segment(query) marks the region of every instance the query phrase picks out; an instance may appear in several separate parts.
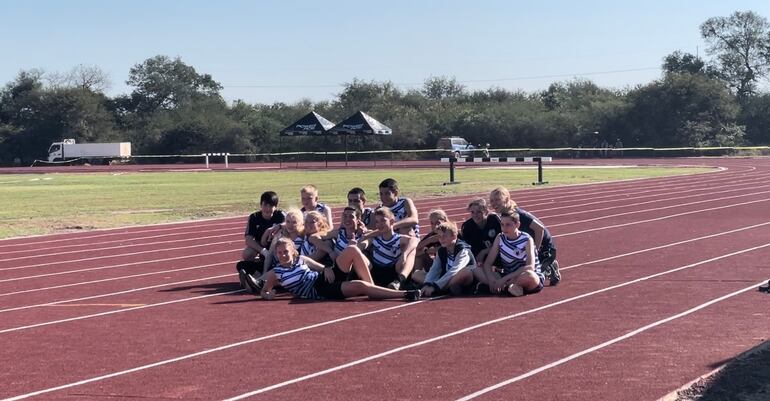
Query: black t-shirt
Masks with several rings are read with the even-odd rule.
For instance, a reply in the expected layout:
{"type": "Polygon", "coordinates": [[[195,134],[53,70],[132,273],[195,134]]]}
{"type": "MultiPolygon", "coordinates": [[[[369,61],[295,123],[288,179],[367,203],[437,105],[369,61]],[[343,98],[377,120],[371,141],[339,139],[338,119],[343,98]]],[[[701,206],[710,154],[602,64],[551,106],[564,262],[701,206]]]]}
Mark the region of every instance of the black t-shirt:
{"type": "Polygon", "coordinates": [[[531,225],[533,221],[537,221],[543,226],[544,230],[543,238],[541,244],[540,249],[544,249],[555,248],[555,245],[553,244],[551,235],[549,231],[541,221],[537,217],[521,208],[518,207],[514,209],[519,213],[520,219],[520,230],[525,232],[532,236],[533,241],[535,236],[533,231],[531,225]]]}
{"type": "Polygon", "coordinates": [[[499,217],[495,214],[489,214],[486,220],[484,227],[480,227],[471,219],[466,220],[462,225],[461,232],[461,236],[464,241],[471,246],[472,253],[476,255],[483,250],[491,246],[494,241],[496,236],[501,232],[501,225],[499,217]]]}
{"type": "Polygon", "coordinates": [[[253,213],[249,216],[248,223],[246,228],[245,235],[254,237],[257,242],[261,244],[261,240],[264,232],[275,224],[282,224],[285,220],[285,214],[280,210],[275,210],[270,219],[265,219],[260,211],[253,213]]]}

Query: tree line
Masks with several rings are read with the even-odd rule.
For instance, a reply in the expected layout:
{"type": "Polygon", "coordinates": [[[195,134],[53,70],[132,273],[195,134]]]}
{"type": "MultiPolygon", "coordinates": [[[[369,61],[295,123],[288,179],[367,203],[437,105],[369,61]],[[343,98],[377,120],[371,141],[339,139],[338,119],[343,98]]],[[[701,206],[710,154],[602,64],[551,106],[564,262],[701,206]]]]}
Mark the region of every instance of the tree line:
{"type": "Polygon", "coordinates": [[[420,89],[404,90],[389,82],[355,80],[345,84],[333,100],[314,102],[305,100],[294,103],[252,104],[240,100],[228,104],[221,95],[223,87],[211,75],[199,72],[179,58],[157,55],[131,67],[127,84],[134,89],[128,94],[110,97],[104,93],[109,87],[106,74],[97,67],[78,66],[66,74],[52,74],[37,70],[22,71],[0,90],[0,164],[11,165],[43,158],[50,143],[69,137],[79,142],[132,142],[133,154],[199,154],[203,152],[260,153],[305,149],[332,151],[341,149],[341,139],[279,139],[278,131],[313,109],[334,122],[362,109],[393,129],[391,137],[356,138],[348,144],[348,149],[412,149],[433,148],[441,136],[461,136],[476,144],[488,143],[494,148],[594,147],[602,143],[621,143],[628,147],[686,147],[770,145],[770,94],[759,89],[770,73],[770,23],[752,11],[736,12],[729,16],[710,18],[699,27],[707,46],[707,60],[679,50],[662,58],[662,75],[650,83],[622,89],[602,88],[589,80],[579,79],[552,83],[545,91],[529,92],[494,88],[470,91],[453,77],[429,77],[420,89]]]}

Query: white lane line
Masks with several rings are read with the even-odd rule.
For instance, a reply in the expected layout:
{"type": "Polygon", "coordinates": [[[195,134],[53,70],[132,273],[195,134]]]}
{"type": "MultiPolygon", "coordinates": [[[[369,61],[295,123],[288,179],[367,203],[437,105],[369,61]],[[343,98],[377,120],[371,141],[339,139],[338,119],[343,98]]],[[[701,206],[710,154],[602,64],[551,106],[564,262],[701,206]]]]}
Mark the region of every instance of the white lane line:
{"type": "MultiPolygon", "coordinates": [[[[62,300],[30,305],[14,307],[5,309],[0,309],[0,313],[48,306],[72,302],[75,302],[124,294],[176,285],[227,277],[230,277],[234,275],[232,272],[227,274],[205,277],[181,281],[176,282],[164,283],[114,292],[89,296],[78,298],[62,300]]],[[[196,269],[219,266],[226,264],[233,264],[237,261],[227,262],[198,266],[191,268],[178,269],[177,271],[196,269]]]]}
{"type": "MultiPolygon", "coordinates": [[[[27,257],[41,256],[44,251],[49,251],[59,249],[72,249],[76,247],[87,247],[88,252],[96,249],[90,248],[91,247],[99,245],[116,244],[114,243],[125,244],[124,246],[139,246],[144,244],[142,243],[127,243],[130,242],[141,241],[167,237],[176,236],[195,234],[201,231],[192,231],[188,232],[183,232],[155,235],[130,238],[125,238],[114,240],[95,242],[87,242],[83,244],[75,244],[47,247],[37,247],[29,249],[7,251],[3,251],[4,255],[23,253],[33,253],[27,257]]],[[[225,231],[233,235],[232,228],[227,228],[208,230],[206,230],[204,234],[211,234],[225,231]]],[[[81,252],[84,250],[80,250],[77,252],[81,252]]]]}
{"type": "MultiPolygon", "coordinates": [[[[118,265],[102,266],[59,272],[52,272],[44,274],[6,279],[0,280],[0,283],[35,278],[93,270],[99,270],[107,268],[127,266],[137,264],[148,263],[190,257],[189,254],[181,257],[178,257],[130,262],[118,265]]],[[[88,261],[110,258],[114,257],[131,256],[150,253],[160,253],[178,250],[181,250],[218,245],[230,244],[234,241],[223,241],[191,246],[179,247],[174,248],[158,249],[147,251],[136,252],[128,254],[102,256],[66,261],[68,263],[88,261]]],[[[242,248],[231,249],[220,251],[198,254],[201,255],[216,254],[226,252],[230,252],[243,249],[242,248]]],[[[38,267],[44,265],[34,265],[31,267],[38,267]]],[[[45,264],[51,265],[56,263],[45,264]]]]}
{"type": "MultiPolygon", "coordinates": [[[[361,364],[406,350],[435,342],[462,334],[518,317],[530,314],[584,298],[647,280],[682,270],[729,257],[749,252],[770,246],[769,243],[764,245],[750,248],[695,263],[633,280],[569,298],[539,307],[506,316],[471,326],[439,336],[406,345],[327,369],[265,387],[224,400],[225,401],[233,401],[242,399],[267,392],[293,384],[311,379],[361,364]]],[[[766,280],[745,289],[751,289],[767,281],[766,280]]]]}
{"type": "MultiPolygon", "coordinates": [[[[204,256],[216,255],[235,252],[242,248],[238,248],[220,251],[189,255],[167,258],[125,263],[116,265],[101,266],[97,267],[80,269],[60,272],[55,272],[44,274],[7,279],[0,280],[0,283],[39,278],[43,278],[52,276],[100,270],[145,264],[199,257],[204,256]]],[[[82,283],[73,283],[60,286],[57,286],[57,288],[69,286],[82,285],[82,283]]],[[[12,293],[0,294],[0,296],[4,296],[22,293],[18,291],[12,293]]],[[[156,273],[174,272],[172,270],[164,270],[156,273]]],[[[31,290],[25,290],[27,292],[37,291],[41,289],[33,289],[31,290]]]]}
{"type": "Polygon", "coordinates": [[[500,388],[535,375],[544,371],[571,361],[580,357],[602,349],[642,333],[648,330],[686,316],[701,310],[717,303],[748,291],[754,290],[767,281],[763,279],[762,281],[712,300],[699,305],[682,312],[646,325],[625,334],[568,356],[520,375],[482,389],[466,396],[457,399],[457,401],[466,401],[500,388]]]}
{"type": "MultiPolygon", "coordinates": [[[[573,221],[562,223],[551,224],[549,227],[553,227],[562,226],[585,223],[600,220],[617,217],[641,213],[647,213],[651,210],[659,211],[659,210],[675,208],[699,204],[738,198],[759,195],[770,193],[770,190],[766,191],[763,191],[731,196],[724,197],[692,202],[666,206],[651,208],[653,209],[645,209],[622,213],[607,215],[594,218],[577,221],[573,221]]],[[[765,201],[769,199],[762,199],[761,201],[765,201]]]]}
{"type": "MultiPolygon", "coordinates": [[[[692,194],[661,199],[655,199],[646,201],[630,203],[605,207],[590,209],[583,209],[576,211],[547,215],[543,215],[542,219],[561,217],[573,215],[577,215],[594,212],[606,211],[615,209],[639,206],[654,203],[659,203],[673,201],[683,199],[691,199],[694,197],[700,197],[726,193],[735,193],[738,188],[721,191],[711,191],[707,193],[694,195],[692,194]]],[[[760,186],[752,185],[746,188],[755,189],[766,187],[770,187],[770,185],[764,185],[760,186]]],[[[635,197],[634,200],[651,197],[649,196],[642,196],[640,197],[635,197]]],[[[615,202],[619,202],[615,200],[607,201],[598,202],[596,203],[615,202]]],[[[546,209],[542,209],[537,212],[541,212],[546,209]]],[[[584,204],[580,206],[583,207],[588,204],[584,204]]],[[[550,209],[561,209],[561,207],[550,209]]],[[[681,191],[684,192],[691,192],[689,191],[681,191]]]]}
{"type": "MultiPolygon", "coordinates": [[[[231,240],[223,242],[217,242],[214,244],[229,243],[239,241],[243,241],[242,237],[236,237],[231,233],[218,235],[204,236],[179,240],[161,241],[150,243],[134,245],[123,245],[100,248],[88,249],[87,252],[104,251],[119,249],[124,249],[133,247],[150,246],[183,242],[187,242],[226,237],[235,237],[231,240]]],[[[192,247],[209,245],[211,243],[203,243],[205,244],[193,245],[182,247],[163,248],[129,253],[106,255],[95,258],[106,258],[128,256],[168,250],[184,249],[192,247]]],[[[72,254],[81,254],[87,251],[83,250],[70,251],[40,255],[19,257],[4,259],[0,260],[2,262],[17,260],[24,260],[38,258],[44,258],[72,254]]],[[[85,259],[61,261],[31,265],[12,267],[0,268],[0,271],[8,271],[34,267],[47,266],[64,262],[76,262],[88,260],[93,260],[91,259],[85,259]]]]}
{"type": "MultiPolygon", "coordinates": [[[[50,234],[0,239],[0,248],[39,244],[43,243],[48,244],[59,242],[72,241],[121,235],[125,236],[145,233],[171,231],[181,229],[190,230],[202,227],[209,228],[215,226],[243,226],[242,221],[248,216],[231,216],[233,217],[204,219],[193,221],[185,221],[99,229],[89,231],[101,234],[54,239],[49,239],[50,234]],[[1,243],[8,241],[16,241],[22,239],[40,239],[40,241],[6,244],[1,243]],[[156,229],[142,230],[150,227],[162,227],[156,229]]],[[[697,179],[701,175],[718,173],[733,174],[723,167],[717,167],[719,171],[663,177],[647,177],[608,181],[564,185],[540,191],[534,194],[529,190],[513,190],[512,194],[522,194],[525,199],[527,195],[541,195],[552,193],[585,194],[585,190],[578,190],[570,192],[571,189],[587,187],[607,187],[611,188],[637,185],[641,182],[651,187],[685,184],[697,179]]],[[[488,195],[488,193],[473,193],[453,197],[461,200],[475,197],[488,195]]],[[[418,202],[427,204],[440,201],[445,202],[445,198],[430,198],[418,202]]],[[[732,175],[745,176],[745,172],[738,172],[732,175]]],[[[715,167],[713,166],[698,166],[693,167],[715,167]]],[[[718,179],[725,175],[717,175],[718,179]]],[[[697,182],[703,182],[702,178],[697,182]]],[[[57,235],[67,235],[65,234],[53,234],[57,235]]]]}
{"type": "MultiPolygon", "coordinates": [[[[574,232],[558,234],[552,237],[562,237],[610,229],[658,221],[693,214],[730,208],[763,202],[770,201],[770,199],[759,199],[761,200],[750,201],[734,204],[686,212],[663,216],[656,218],[606,226],[583,230],[574,232]]],[[[653,211],[657,209],[651,209],[646,212],[653,211]]]]}
{"type": "MultiPolygon", "coordinates": [[[[100,376],[51,388],[41,390],[5,399],[2,401],[14,401],[82,385],[152,368],[216,352],[257,342],[285,336],[292,334],[349,320],[408,307],[422,303],[423,301],[416,301],[418,302],[404,303],[390,307],[343,317],[281,332],[226,345],[162,361],[100,376]]],[[[198,298],[220,295],[224,295],[226,293],[202,296],[198,298]]],[[[139,309],[143,307],[138,307],[133,309],[139,309]]]]}
{"type": "Polygon", "coordinates": [[[69,241],[79,241],[84,239],[103,238],[111,236],[129,236],[135,234],[140,234],[156,232],[163,232],[183,229],[183,230],[199,228],[203,227],[207,228],[224,225],[235,225],[236,222],[228,222],[228,220],[238,219],[240,225],[243,226],[241,221],[245,221],[248,216],[232,216],[234,217],[203,219],[192,221],[184,221],[165,223],[148,224],[135,226],[129,226],[114,228],[108,228],[89,230],[89,233],[98,233],[94,235],[79,236],[71,234],[43,234],[30,236],[0,239],[0,248],[42,244],[48,244],[69,241]],[[2,244],[2,242],[11,241],[28,240],[33,239],[40,241],[25,241],[20,243],[2,244]],[[169,225],[176,225],[173,227],[157,228],[144,230],[144,228],[163,226],[169,225]],[[65,236],[66,238],[51,239],[52,236],[65,236]]]}
{"type": "MultiPolygon", "coordinates": [[[[694,242],[718,237],[769,225],[770,221],[762,223],[708,235],[647,248],[595,260],[574,264],[575,265],[561,267],[562,271],[583,266],[626,257],[694,242]]],[[[225,262],[157,272],[153,272],[84,282],[36,289],[19,291],[12,293],[0,294],[0,296],[4,296],[37,291],[49,290],[59,288],[96,283],[144,276],[178,272],[188,270],[199,269],[227,264],[235,263],[236,261],[225,262]]],[[[173,285],[202,280],[231,276],[232,274],[215,276],[192,280],[162,284],[122,291],[80,298],[56,301],[47,303],[24,306],[7,309],[0,309],[0,313],[11,311],[38,307],[61,303],[72,302],[110,296],[173,285]]]]}
{"type": "Polygon", "coordinates": [[[657,250],[680,245],[697,241],[736,233],[742,231],[769,225],[770,221],[740,228],[699,237],[680,241],[648,248],[612,256],[590,261],[575,264],[570,266],[560,267],[560,270],[567,270],[578,267],[607,261],[657,250]]]}
{"type": "MultiPolygon", "coordinates": [[[[770,246],[769,242],[768,244],[745,249],[706,260],[646,276],[590,292],[538,307],[492,320],[449,333],[407,345],[332,368],[259,389],[237,397],[231,400],[239,399],[258,394],[340,370],[402,351],[448,338],[494,324],[547,309],[595,295],[672,273],[770,246]]],[[[350,316],[244,341],[206,350],[129,369],[58,386],[40,390],[6,399],[5,401],[18,400],[124,375],[152,368],[243,345],[307,330],[355,318],[424,302],[418,301],[380,310],[350,316]]],[[[156,304],[93,315],[91,317],[121,312],[127,310],[142,309],[152,307],[156,304]]],[[[0,334],[10,331],[16,331],[24,328],[14,328],[0,331],[0,334]]],[[[198,299],[202,298],[227,294],[227,293],[203,295],[198,299]]],[[[180,302],[183,300],[165,302],[164,304],[180,302]]],[[[67,320],[79,320],[87,317],[79,317],[67,320]]],[[[48,325],[53,323],[45,323],[34,326],[48,325]]],[[[235,293],[240,291],[228,292],[235,293]]]]}

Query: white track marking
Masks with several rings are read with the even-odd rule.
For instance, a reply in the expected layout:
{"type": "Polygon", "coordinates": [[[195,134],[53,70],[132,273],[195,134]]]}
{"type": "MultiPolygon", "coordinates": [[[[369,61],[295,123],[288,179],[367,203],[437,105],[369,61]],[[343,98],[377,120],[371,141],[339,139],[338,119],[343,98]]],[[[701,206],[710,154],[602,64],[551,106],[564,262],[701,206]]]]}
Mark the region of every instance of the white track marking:
{"type": "MultiPolygon", "coordinates": [[[[763,191],[737,195],[692,202],[666,206],[651,208],[653,209],[646,209],[614,214],[597,217],[578,221],[552,224],[548,226],[551,227],[564,226],[569,225],[578,224],[611,218],[624,216],[641,213],[647,213],[651,210],[660,211],[658,210],[669,209],[699,204],[745,197],[766,194],[770,193],[770,189],[766,191],[763,191]]],[[[769,199],[762,199],[761,201],[765,201],[769,199]]],[[[709,210],[708,208],[703,210],[709,210]]]]}
{"type": "Polygon", "coordinates": [[[716,207],[674,214],[651,219],[637,221],[626,223],[618,224],[573,232],[555,235],[551,235],[555,238],[558,237],[562,237],[592,232],[628,226],[663,220],[676,217],[680,217],[686,215],[724,209],[740,206],[770,201],[770,197],[769,199],[764,199],[716,207]]]}
{"type": "Polygon", "coordinates": [[[714,299],[682,312],[657,321],[641,327],[632,331],[576,353],[520,375],[490,386],[456,400],[461,401],[466,401],[500,388],[535,375],[544,371],[571,361],[580,357],[602,349],[642,333],[648,330],[699,311],[712,305],[748,291],[754,290],[767,281],[764,280],[744,288],[714,299]]]}
{"type": "MultiPolygon", "coordinates": [[[[225,401],[233,401],[242,399],[267,392],[293,384],[328,374],[403,351],[442,340],[515,318],[551,308],[567,303],[643,281],[689,268],[744,253],[770,246],[769,243],[764,245],[750,248],[695,263],[633,280],[569,298],[539,307],[506,316],[471,326],[442,335],[406,345],[327,369],[265,387],[234,397],[226,399],[225,401]]],[[[755,288],[766,280],[763,280],[760,284],[753,285],[747,289],[755,288]]]]}
{"type": "MultiPolygon", "coordinates": [[[[55,272],[30,276],[0,280],[0,283],[31,279],[48,277],[52,276],[76,273],[90,271],[94,271],[122,267],[159,262],[184,259],[188,258],[212,255],[216,255],[226,253],[231,253],[241,249],[242,248],[232,249],[201,254],[179,256],[175,257],[142,261],[132,262],[116,265],[102,266],[91,268],[80,269],[61,272],[55,272]]],[[[161,273],[169,272],[173,272],[173,270],[165,270],[161,273]]],[[[70,285],[82,285],[78,283],[73,283],[70,285]]],[[[0,296],[4,296],[6,294],[0,294],[0,296]]]]}
{"type": "MultiPolygon", "coordinates": [[[[55,301],[43,303],[9,308],[7,309],[0,309],[0,313],[42,307],[86,300],[113,296],[147,290],[194,282],[234,276],[233,272],[227,274],[198,278],[175,282],[170,282],[153,285],[108,293],[89,296],[78,298],[55,301]]],[[[226,262],[200,266],[196,266],[194,269],[224,265],[234,263],[232,262],[226,262]]],[[[194,268],[186,268],[178,270],[188,270],[194,268]]]]}
{"type": "MultiPolygon", "coordinates": [[[[13,397],[1,401],[13,401],[23,399],[89,383],[103,380],[172,363],[244,345],[288,335],[353,319],[407,307],[419,304],[425,301],[416,301],[418,302],[406,303],[395,306],[357,314],[298,328],[285,331],[226,345],[219,347],[181,356],[176,358],[164,360],[159,362],[101,376],[81,381],[13,397]]],[[[202,298],[213,295],[207,295],[199,298],[202,298]]]]}
{"type": "MultiPolygon", "coordinates": [[[[234,241],[224,241],[190,246],[151,250],[117,255],[109,255],[79,259],[66,261],[67,263],[82,262],[109,258],[140,255],[150,253],[155,253],[189,249],[208,246],[230,244],[234,241]]],[[[131,262],[119,265],[103,266],[92,268],[81,269],[64,272],[54,272],[48,273],[42,276],[47,276],[59,274],[64,274],[92,270],[98,270],[111,267],[122,266],[159,261],[181,258],[180,256],[174,258],[150,260],[135,262],[131,262]]],[[[12,270],[30,267],[38,267],[57,264],[55,263],[47,263],[45,264],[31,265],[5,269],[3,270],[12,270]]],[[[39,275],[31,276],[7,279],[0,280],[0,282],[15,281],[23,279],[42,277],[39,275]]],[[[231,252],[242,249],[242,247],[235,249],[200,254],[198,255],[215,254],[225,252],[231,252]]],[[[188,254],[182,257],[189,257],[188,254]]]]}
{"type": "MultiPolygon", "coordinates": [[[[612,290],[683,270],[770,246],[769,242],[768,244],[745,249],[643,277],[593,291],[552,303],[471,326],[439,336],[406,345],[387,351],[331,368],[266,387],[229,399],[235,400],[266,392],[292,384],[341,370],[402,351],[455,336],[518,317],[534,313],[612,290]]],[[[380,310],[363,313],[269,335],[205,350],[129,369],[24,394],[9,398],[4,401],[14,401],[86,384],[132,373],[204,355],[211,353],[307,330],[359,317],[417,304],[425,302],[419,301],[380,310]]],[[[0,330],[0,334],[10,331],[22,330],[22,328],[0,330]]],[[[206,295],[197,298],[223,295],[223,293],[206,295]]],[[[152,306],[148,305],[129,309],[142,309],[152,306]]],[[[115,313],[115,311],[98,314],[93,316],[115,313]]],[[[76,320],[86,318],[82,317],[70,320],[76,320]]],[[[167,303],[174,303],[180,301],[171,301],[167,303]]],[[[228,293],[241,292],[242,290],[228,293]]]]}

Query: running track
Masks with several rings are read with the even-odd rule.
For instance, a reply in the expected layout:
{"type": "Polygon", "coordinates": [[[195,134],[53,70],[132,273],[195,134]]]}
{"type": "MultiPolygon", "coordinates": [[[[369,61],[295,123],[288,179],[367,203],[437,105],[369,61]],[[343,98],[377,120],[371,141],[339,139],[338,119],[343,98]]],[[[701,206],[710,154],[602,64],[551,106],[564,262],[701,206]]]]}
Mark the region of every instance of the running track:
{"type": "MultiPolygon", "coordinates": [[[[517,299],[492,297],[438,299],[413,303],[358,300],[339,302],[260,301],[239,290],[233,266],[240,253],[245,217],[0,241],[0,398],[7,399],[324,399],[347,400],[385,399],[578,400],[655,400],[768,338],[768,297],[755,289],[770,273],[770,158],[750,159],[671,159],[646,162],[719,166],[724,169],[697,175],[516,191],[513,198],[543,219],[555,235],[564,282],[537,295],[517,299]]],[[[421,217],[435,207],[443,207],[457,222],[466,219],[465,206],[473,195],[416,201],[421,217]]]]}

